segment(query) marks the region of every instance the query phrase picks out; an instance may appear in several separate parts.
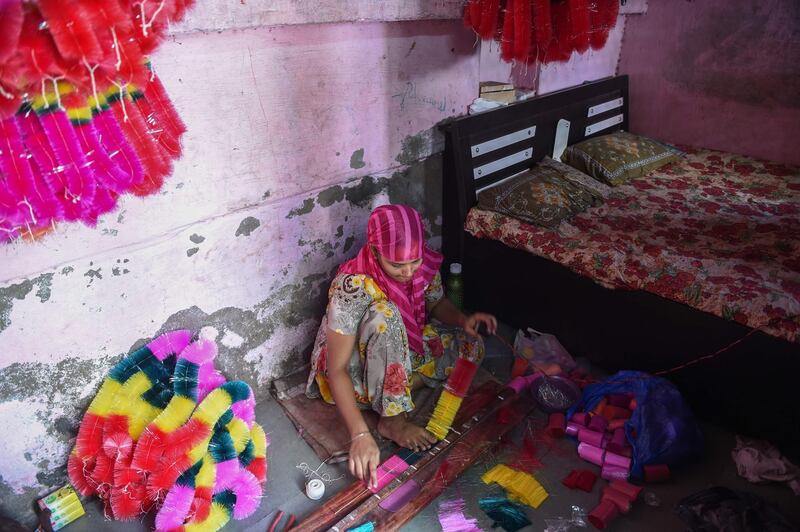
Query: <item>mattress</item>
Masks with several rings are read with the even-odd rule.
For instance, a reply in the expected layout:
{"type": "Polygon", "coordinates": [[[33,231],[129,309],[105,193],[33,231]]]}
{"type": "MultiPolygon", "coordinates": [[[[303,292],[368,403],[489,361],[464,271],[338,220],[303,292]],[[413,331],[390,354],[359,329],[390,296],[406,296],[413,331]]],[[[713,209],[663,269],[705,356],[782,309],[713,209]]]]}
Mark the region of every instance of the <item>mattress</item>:
{"type": "Polygon", "coordinates": [[[592,208],[551,229],[534,226],[495,212],[473,208],[469,213],[464,228],[475,237],[493,239],[559,263],[607,288],[644,290],[794,342],[800,340],[800,168],[762,161],[727,153],[681,146],[687,156],[642,178],[614,188],[604,204],[592,208]]]}

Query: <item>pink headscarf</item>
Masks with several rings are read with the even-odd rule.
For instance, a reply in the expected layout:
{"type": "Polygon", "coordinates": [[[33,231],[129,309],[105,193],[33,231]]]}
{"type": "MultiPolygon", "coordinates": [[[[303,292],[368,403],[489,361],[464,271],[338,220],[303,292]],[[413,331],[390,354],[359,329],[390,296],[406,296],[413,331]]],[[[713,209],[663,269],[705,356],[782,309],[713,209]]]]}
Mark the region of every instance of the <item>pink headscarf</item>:
{"type": "Polygon", "coordinates": [[[362,274],[370,276],[400,311],[406,330],[410,349],[419,354],[423,354],[422,330],[425,324],[426,311],[425,306],[424,291],[435,275],[443,260],[443,256],[427,247],[424,241],[424,227],[419,213],[412,208],[404,205],[385,205],[374,209],[369,218],[367,232],[367,244],[363,246],[356,257],[340,266],[339,273],[362,274]],[[394,280],[385,273],[370,248],[375,247],[382,257],[393,262],[405,262],[423,258],[422,265],[418,268],[410,281],[403,283],[394,280]]]}

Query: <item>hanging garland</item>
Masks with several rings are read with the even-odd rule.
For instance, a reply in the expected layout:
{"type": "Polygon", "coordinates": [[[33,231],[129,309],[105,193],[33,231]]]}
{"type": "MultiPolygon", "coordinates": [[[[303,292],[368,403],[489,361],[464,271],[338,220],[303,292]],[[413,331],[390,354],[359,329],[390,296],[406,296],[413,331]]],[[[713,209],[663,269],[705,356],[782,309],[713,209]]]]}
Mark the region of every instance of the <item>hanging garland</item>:
{"type": "Polygon", "coordinates": [[[502,60],[509,62],[514,61],[533,64],[568,61],[573,52],[584,53],[590,49],[599,50],[605,46],[611,30],[616,24],[619,12],[619,0],[467,0],[464,11],[464,23],[483,39],[493,39],[499,43],[502,60]]]}
{"type": "Polygon", "coordinates": [[[93,227],[99,216],[114,209],[121,194],[129,193],[144,196],[158,191],[172,171],[172,162],[181,156],[180,139],[186,129],[146,57],[163,41],[169,23],[180,20],[194,0],[7,0],[0,3],[0,243],[12,239],[38,237],[54,229],[57,222],[81,221],[93,227]]]}

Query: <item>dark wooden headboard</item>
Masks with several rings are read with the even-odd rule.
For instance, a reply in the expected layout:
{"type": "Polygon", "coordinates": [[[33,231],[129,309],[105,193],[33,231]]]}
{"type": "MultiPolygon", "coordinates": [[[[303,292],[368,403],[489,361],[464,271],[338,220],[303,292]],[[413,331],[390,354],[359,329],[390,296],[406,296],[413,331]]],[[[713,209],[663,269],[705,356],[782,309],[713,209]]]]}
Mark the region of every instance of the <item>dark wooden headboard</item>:
{"type": "Polygon", "coordinates": [[[443,250],[447,263],[460,261],[463,256],[464,224],[468,212],[477,202],[476,191],[527,169],[547,155],[552,155],[558,121],[562,119],[569,121],[568,145],[594,136],[628,128],[628,77],[623,75],[598,81],[540,96],[499,108],[455,120],[444,127],[446,140],[444,166],[443,203],[443,250]]]}

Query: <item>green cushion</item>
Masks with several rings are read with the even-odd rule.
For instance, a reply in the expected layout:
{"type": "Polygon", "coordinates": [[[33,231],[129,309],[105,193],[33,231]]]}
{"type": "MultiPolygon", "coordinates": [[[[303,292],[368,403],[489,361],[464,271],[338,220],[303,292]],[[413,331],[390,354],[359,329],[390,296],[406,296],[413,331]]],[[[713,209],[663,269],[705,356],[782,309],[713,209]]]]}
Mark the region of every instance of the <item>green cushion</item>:
{"type": "Polygon", "coordinates": [[[591,187],[581,184],[581,179],[589,179],[585,176],[575,176],[580,173],[563,163],[547,158],[527,171],[480,193],[478,199],[479,208],[494,211],[533,224],[550,228],[556,227],[564,220],[594,205],[602,203],[602,187],[591,187]]]}
{"type": "Polygon", "coordinates": [[[592,138],[568,147],[561,158],[563,162],[593,177],[610,185],[615,186],[634,178],[643,176],[662,166],[677,160],[683,153],[675,148],[652,139],[622,131],[592,138]]]}

